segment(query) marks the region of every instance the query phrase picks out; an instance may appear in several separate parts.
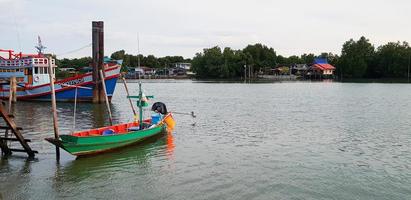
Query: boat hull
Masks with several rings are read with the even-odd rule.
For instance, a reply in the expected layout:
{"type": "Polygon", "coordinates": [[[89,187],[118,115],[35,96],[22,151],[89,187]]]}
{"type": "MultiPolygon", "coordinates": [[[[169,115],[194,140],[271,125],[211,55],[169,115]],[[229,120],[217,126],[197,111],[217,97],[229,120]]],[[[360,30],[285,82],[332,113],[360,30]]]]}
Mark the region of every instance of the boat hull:
{"type": "Polygon", "coordinates": [[[60,140],[56,140],[53,138],[47,138],[46,140],[62,148],[72,155],[81,156],[96,154],[112,150],[133,144],[137,143],[154,136],[165,132],[166,125],[159,125],[152,128],[146,129],[139,131],[130,132],[122,134],[118,134],[102,136],[96,136],[80,137],[69,135],[61,135],[60,140]]]}
{"type": "MultiPolygon", "coordinates": [[[[93,97],[93,91],[94,85],[91,72],[83,75],[80,75],[57,81],[55,83],[56,101],[74,101],[77,87],[77,99],[80,101],[92,101],[93,97]]],[[[51,101],[51,90],[49,84],[42,84],[44,85],[32,86],[21,86],[17,88],[17,100],[26,101],[51,101]]],[[[105,80],[107,95],[109,99],[113,96],[117,80],[120,75],[120,66],[116,66],[105,70],[106,77],[105,80]]],[[[7,85],[0,90],[0,99],[9,99],[9,86],[7,85]]]]}

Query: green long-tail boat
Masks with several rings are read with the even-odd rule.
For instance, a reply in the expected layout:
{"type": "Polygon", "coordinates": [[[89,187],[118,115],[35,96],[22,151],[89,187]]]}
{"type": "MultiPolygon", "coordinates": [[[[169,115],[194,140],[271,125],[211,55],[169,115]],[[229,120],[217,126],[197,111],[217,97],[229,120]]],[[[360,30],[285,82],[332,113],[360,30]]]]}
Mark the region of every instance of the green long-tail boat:
{"type": "Polygon", "coordinates": [[[68,135],[60,135],[59,139],[51,138],[46,138],[47,141],[65,150],[73,155],[80,156],[95,154],[108,151],[136,143],[153,136],[163,133],[167,130],[173,129],[175,124],[172,114],[166,111],[162,111],[162,114],[165,114],[163,118],[154,120],[150,119],[143,120],[142,108],[148,105],[143,101],[148,98],[154,98],[151,96],[144,97],[141,91],[141,82],[139,96],[128,96],[128,98],[138,98],[137,105],[139,108],[139,121],[114,125],[105,127],[76,132],[68,135]]]}

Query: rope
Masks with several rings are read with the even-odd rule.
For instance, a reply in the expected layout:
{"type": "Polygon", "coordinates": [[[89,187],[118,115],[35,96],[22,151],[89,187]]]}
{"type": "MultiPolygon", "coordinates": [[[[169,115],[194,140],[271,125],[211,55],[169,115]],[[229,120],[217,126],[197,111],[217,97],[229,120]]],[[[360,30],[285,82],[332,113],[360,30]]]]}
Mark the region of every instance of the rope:
{"type": "Polygon", "coordinates": [[[90,43],[80,48],[65,52],[58,54],[55,56],[60,56],[69,54],[74,53],[80,51],[84,49],[92,46],[92,43],[90,43]]]}
{"type": "Polygon", "coordinates": [[[191,117],[196,118],[196,116],[192,110],[191,113],[189,113],[175,112],[174,111],[171,113],[175,114],[188,115],[193,116],[191,117]]]}

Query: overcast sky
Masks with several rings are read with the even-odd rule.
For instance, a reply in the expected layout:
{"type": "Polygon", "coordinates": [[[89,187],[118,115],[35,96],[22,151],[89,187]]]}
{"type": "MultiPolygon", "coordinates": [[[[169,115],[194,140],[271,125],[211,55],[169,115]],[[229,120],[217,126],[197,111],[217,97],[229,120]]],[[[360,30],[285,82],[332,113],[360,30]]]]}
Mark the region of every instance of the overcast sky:
{"type": "Polygon", "coordinates": [[[60,57],[79,57],[91,55],[91,46],[72,53],[66,53],[85,46],[91,43],[91,20],[102,20],[105,24],[105,52],[107,56],[117,50],[123,49],[132,54],[137,54],[137,34],[140,39],[140,52],[145,55],[152,54],[158,57],[169,55],[180,55],[191,58],[204,48],[215,46],[243,49],[247,44],[261,43],[274,48],[278,54],[286,56],[325,52],[340,53],[342,44],[351,38],[357,39],[364,34],[376,46],[392,41],[411,41],[411,0],[284,0],[280,1],[268,0],[120,0],[113,1],[93,0],[35,0],[31,1],[17,0],[0,0],[0,49],[13,49],[27,53],[35,52],[37,35],[41,36],[47,52],[56,54],[60,57]]]}

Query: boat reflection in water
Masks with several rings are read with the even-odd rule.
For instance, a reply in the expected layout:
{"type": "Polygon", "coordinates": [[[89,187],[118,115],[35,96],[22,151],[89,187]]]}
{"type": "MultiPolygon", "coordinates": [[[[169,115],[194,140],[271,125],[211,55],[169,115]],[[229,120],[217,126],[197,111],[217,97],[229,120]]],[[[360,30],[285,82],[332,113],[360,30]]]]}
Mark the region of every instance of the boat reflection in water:
{"type": "Polygon", "coordinates": [[[174,143],[174,139],[171,131],[169,131],[167,132],[166,141],[166,150],[167,148],[166,154],[168,159],[172,159],[175,157],[173,157],[175,145],[174,143]]]}
{"type": "Polygon", "coordinates": [[[63,188],[67,189],[77,184],[74,183],[83,182],[93,182],[100,181],[105,182],[107,178],[118,176],[134,176],[137,174],[150,174],[150,171],[159,166],[152,166],[152,163],[165,162],[172,160],[175,146],[173,142],[173,138],[172,133],[164,133],[150,138],[137,144],[118,149],[113,151],[98,155],[72,160],[64,164],[56,169],[55,183],[63,188]]]}

